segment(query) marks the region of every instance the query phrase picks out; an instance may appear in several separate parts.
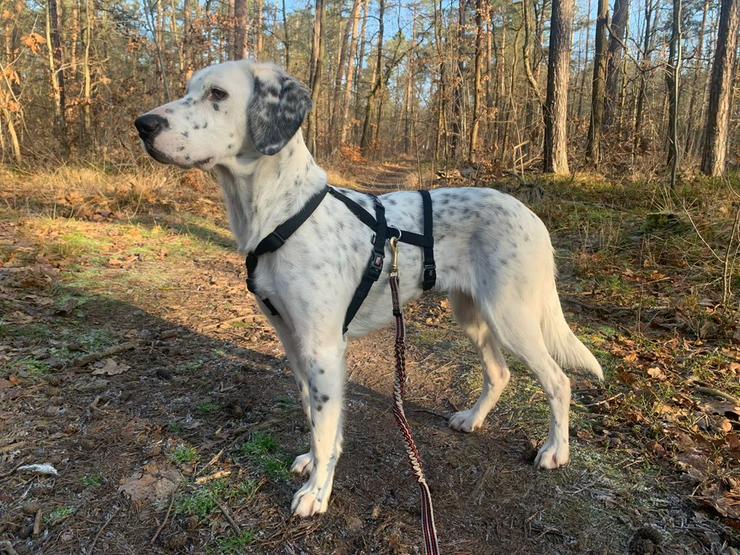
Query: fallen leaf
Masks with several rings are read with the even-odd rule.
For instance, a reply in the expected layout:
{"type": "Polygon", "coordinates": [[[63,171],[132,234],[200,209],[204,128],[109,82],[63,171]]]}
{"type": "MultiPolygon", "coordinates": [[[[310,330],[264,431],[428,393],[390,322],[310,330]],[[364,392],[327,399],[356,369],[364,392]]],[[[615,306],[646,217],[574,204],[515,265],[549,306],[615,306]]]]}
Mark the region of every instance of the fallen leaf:
{"type": "Polygon", "coordinates": [[[652,367],[647,370],[648,375],[655,379],[660,380],[658,381],[663,381],[667,380],[667,376],[665,374],[660,368],[656,367],[652,367]]]}
{"type": "Polygon", "coordinates": [[[116,362],[113,358],[108,358],[103,361],[101,366],[95,369],[92,373],[94,375],[105,375],[110,376],[122,374],[130,369],[130,366],[125,364],[116,362]]]}
{"type": "Polygon", "coordinates": [[[144,466],[142,470],[122,480],[118,491],[129,497],[135,504],[140,506],[146,502],[154,502],[161,507],[167,501],[176,488],[182,477],[174,467],[166,463],[160,467],[157,463],[151,463],[144,466]]]}

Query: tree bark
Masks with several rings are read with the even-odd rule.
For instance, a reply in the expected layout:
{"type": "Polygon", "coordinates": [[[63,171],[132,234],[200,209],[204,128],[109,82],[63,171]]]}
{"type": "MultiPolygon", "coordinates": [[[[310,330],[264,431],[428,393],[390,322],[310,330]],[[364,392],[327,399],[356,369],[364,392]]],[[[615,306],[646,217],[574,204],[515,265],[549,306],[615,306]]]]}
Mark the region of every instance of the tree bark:
{"type": "Polygon", "coordinates": [[[568,144],[567,129],[568,89],[573,17],[575,9],[575,0],[553,0],[550,31],[547,85],[547,95],[545,107],[544,171],[548,173],[563,174],[569,174],[567,151],[568,144]]]}
{"type": "Polygon", "coordinates": [[[373,84],[367,100],[360,144],[363,154],[367,156],[371,146],[371,138],[372,134],[370,129],[372,112],[376,96],[381,92],[382,84],[382,70],[383,50],[384,28],[385,0],[379,0],[379,22],[377,52],[376,65],[375,64],[373,84]]]}
{"type": "Polygon", "coordinates": [[[686,144],[685,151],[687,155],[691,156],[695,155],[697,143],[694,123],[695,119],[693,115],[696,108],[697,91],[702,92],[702,99],[699,117],[697,119],[702,125],[704,121],[704,92],[706,88],[703,82],[700,78],[701,70],[701,62],[704,52],[704,46],[707,18],[710,0],[704,0],[701,25],[700,26],[697,46],[694,52],[693,88],[691,86],[691,91],[688,112],[688,116],[686,135],[686,144]]]}
{"type": "Polygon", "coordinates": [[[282,0],[282,11],[283,27],[284,37],[285,59],[285,67],[286,71],[290,72],[290,49],[289,30],[287,20],[287,15],[286,4],[285,0],[282,0]]]}
{"type": "Polygon", "coordinates": [[[720,176],[725,174],[731,106],[733,76],[735,69],[738,31],[740,20],[740,0],[721,0],[719,26],[712,71],[708,109],[704,135],[705,137],[701,168],[703,173],[710,176],[720,176]]]}
{"type": "Polygon", "coordinates": [[[605,86],[607,63],[607,27],[609,15],[608,6],[608,0],[598,0],[598,10],[595,41],[593,76],[592,80],[591,111],[587,142],[586,155],[587,163],[598,168],[601,156],[601,140],[603,127],[605,86]]]}
{"type": "Polygon", "coordinates": [[[314,156],[318,157],[318,143],[319,99],[321,80],[323,53],[324,2],[323,0],[316,0],[315,16],[313,30],[309,84],[313,107],[308,117],[307,126],[308,147],[314,156]]]}
{"type": "Polygon", "coordinates": [[[607,58],[604,124],[608,129],[618,118],[617,114],[620,103],[619,99],[622,70],[623,47],[626,36],[629,14],[630,0],[615,0],[614,10],[610,26],[611,34],[609,40],[607,58]]]}
{"type": "Polygon", "coordinates": [[[671,189],[675,189],[680,162],[680,155],[678,141],[678,125],[680,82],[680,74],[682,62],[682,0],[673,0],[672,21],[672,30],[670,44],[669,67],[666,76],[666,81],[668,88],[669,111],[668,140],[668,161],[671,167],[671,178],[670,183],[671,189]]]}
{"type": "Polygon", "coordinates": [[[360,9],[362,4],[362,0],[355,0],[355,5],[353,8],[352,16],[351,39],[350,38],[347,66],[347,75],[345,83],[341,112],[339,123],[340,133],[340,146],[346,145],[348,132],[351,126],[350,115],[350,108],[354,84],[355,72],[355,59],[357,51],[359,37],[358,30],[360,19],[360,9]]]}
{"type": "Polygon", "coordinates": [[[476,13],[475,17],[476,25],[476,35],[474,69],[474,89],[473,107],[472,111],[473,119],[470,132],[469,149],[469,155],[468,159],[472,163],[476,162],[478,146],[478,138],[481,115],[481,103],[483,90],[481,80],[482,71],[481,66],[482,62],[484,45],[483,41],[484,35],[483,18],[483,14],[486,10],[485,0],[476,0],[476,13]]]}
{"type": "Polygon", "coordinates": [[[235,0],[234,5],[234,44],[232,54],[232,59],[236,60],[248,58],[249,54],[249,46],[248,41],[249,31],[248,8],[247,0],[235,0]]]}
{"type": "Polygon", "coordinates": [[[68,146],[66,111],[66,96],[63,66],[63,58],[60,35],[61,34],[57,0],[48,0],[47,7],[47,45],[49,53],[49,62],[50,80],[54,101],[54,109],[57,131],[59,137],[66,155],[68,150],[68,146]]]}

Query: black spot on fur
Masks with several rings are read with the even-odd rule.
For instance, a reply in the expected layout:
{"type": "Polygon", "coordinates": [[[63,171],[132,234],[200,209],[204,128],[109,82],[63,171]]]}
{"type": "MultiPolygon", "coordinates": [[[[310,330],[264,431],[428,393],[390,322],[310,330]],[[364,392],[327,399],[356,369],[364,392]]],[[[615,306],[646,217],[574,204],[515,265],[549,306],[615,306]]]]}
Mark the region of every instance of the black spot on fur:
{"type": "Polygon", "coordinates": [[[219,105],[216,103],[212,103],[212,106],[215,111],[219,111],[220,109],[219,105]]]}
{"type": "Polygon", "coordinates": [[[165,113],[171,114],[175,112],[170,108],[166,108],[165,111],[165,113]]]}
{"type": "Polygon", "coordinates": [[[325,372],[325,370],[321,368],[319,368],[318,373],[320,374],[324,374],[325,372]]]}
{"type": "Polygon", "coordinates": [[[189,136],[189,133],[186,131],[185,131],[181,133],[182,136],[186,138],[190,137],[189,136]]]}
{"type": "Polygon", "coordinates": [[[188,155],[186,155],[185,158],[186,161],[190,161],[191,159],[192,158],[188,155]]]}
{"type": "Polygon", "coordinates": [[[322,396],[321,394],[321,401],[325,403],[330,399],[328,395],[323,394],[322,396]]]}
{"type": "Polygon", "coordinates": [[[321,404],[317,404],[316,409],[319,412],[321,412],[323,407],[321,404]]]}
{"type": "Polygon", "coordinates": [[[186,148],[183,146],[181,146],[177,148],[178,151],[182,151],[186,148]]]}
{"type": "Polygon", "coordinates": [[[204,129],[208,127],[208,122],[204,122],[202,126],[204,129]]]}

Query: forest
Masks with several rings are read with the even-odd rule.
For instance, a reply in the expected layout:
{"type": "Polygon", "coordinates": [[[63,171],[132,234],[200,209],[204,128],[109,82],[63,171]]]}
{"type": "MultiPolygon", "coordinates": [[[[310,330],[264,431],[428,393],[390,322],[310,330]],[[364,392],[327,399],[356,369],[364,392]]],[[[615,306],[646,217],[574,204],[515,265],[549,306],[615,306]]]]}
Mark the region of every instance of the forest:
{"type": "Polygon", "coordinates": [[[327,513],[303,519],[292,516],[290,499],[303,481],[290,471],[293,458],[305,452],[311,435],[281,341],[245,285],[246,271],[224,208],[224,194],[209,172],[161,165],[146,155],[133,124],[138,115],[182,96],[193,73],[210,64],[247,58],[280,65],[305,85],[314,104],[300,132],[331,185],[374,194],[447,187],[493,188],[518,198],[544,222],[552,239],[561,307],[572,330],[604,368],[604,383],[570,369],[570,465],[544,472],[532,464],[548,432],[548,397],[529,369],[505,352],[512,379],[483,425],[470,435],[451,428],[451,416],[470,406],[485,388],[478,352],[465,337],[448,299],[435,290],[406,305],[406,412],[424,461],[442,554],[643,554],[734,555],[740,552],[740,76],[739,66],[740,0],[0,0],[0,555],[57,554],[422,554],[419,496],[392,413],[394,330],[388,327],[351,342],[347,354],[343,451],[327,513]]]}
{"type": "Polygon", "coordinates": [[[635,0],[543,1],[377,2],[358,0],[310,4],[199,0],[129,2],[81,0],[38,3],[4,0],[2,11],[4,46],[0,95],[3,161],[7,163],[50,164],[92,159],[116,166],[135,163],[139,151],[129,123],[140,109],[178,96],[193,71],[212,63],[246,57],[279,63],[310,87],[315,108],[305,128],[308,142],[319,160],[358,151],[365,158],[382,159],[396,152],[446,168],[464,163],[489,165],[500,171],[523,172],[533,168],[567,176],[572,169],[604,168],[608,171],[652,172],[676,165],[674,173],[699,171],[716,177],[737,163],[738,137],[736,52],[738,23],[737,2],[702,0],[635,0]]]}

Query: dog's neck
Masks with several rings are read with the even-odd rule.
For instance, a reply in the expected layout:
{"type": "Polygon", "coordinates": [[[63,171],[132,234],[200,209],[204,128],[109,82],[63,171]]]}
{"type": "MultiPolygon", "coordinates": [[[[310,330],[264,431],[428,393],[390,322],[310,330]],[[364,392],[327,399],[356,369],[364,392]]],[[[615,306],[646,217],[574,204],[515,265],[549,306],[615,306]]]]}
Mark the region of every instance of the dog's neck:
{"type": "Polygon", "coordinates": [[[327,184],[326,174],[316,163],[305,145],[300,130],[280,152],[272,156],[241,156],[228,163],[217,165],[214,169],[215,176],[223,190],[231,228],[236,237],[239,250],[244,253],[252,251],[262,239],[274,230],[277,226],[300,210],[310,197],[327,184]]]}

